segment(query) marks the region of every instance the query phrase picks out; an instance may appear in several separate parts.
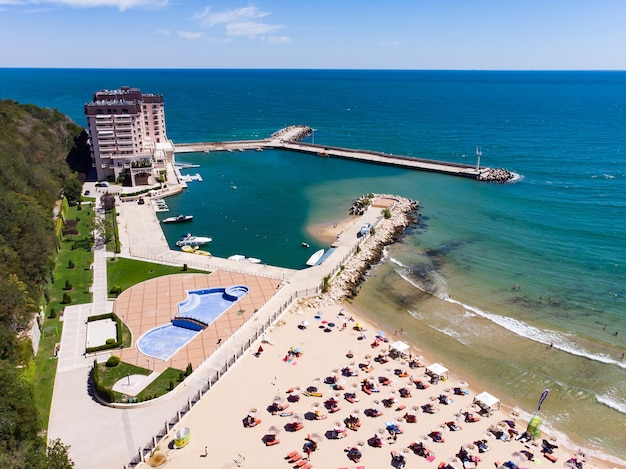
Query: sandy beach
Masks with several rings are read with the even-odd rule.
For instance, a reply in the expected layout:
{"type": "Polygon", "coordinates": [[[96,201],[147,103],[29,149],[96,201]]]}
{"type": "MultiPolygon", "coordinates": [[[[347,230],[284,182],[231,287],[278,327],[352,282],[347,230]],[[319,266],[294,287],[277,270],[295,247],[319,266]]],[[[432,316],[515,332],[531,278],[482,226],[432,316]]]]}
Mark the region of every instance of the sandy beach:
{"type": "MultiPolygon", "coordinates": [[[[262,339],[247,352],[175,428],[189,427],[192,440],[182,449],[173,449],[173,432],[159,444],[156,452],[168,458],[161,467],[204,467],[227,468],[307,467],[330,468],[367,467],[402,467],[402,459],[407,467],[494,467],[527,468],[534,464],[562,466],[573,459],[588,468],[613,466],[586,457],[583,450],[564,447],[547,433],[535,441],[518,440],[528,426],[518,412],[502,403],[499,410],[484,413],[474,400],[479,394],[489,390],[476,388],[458,377],[467,375],[449,370],[444,379],[432,379],[425,371],[434,363],[421,355],[417,344],[408,343],[405,355],[390,357],[391,344],[403,338],[402,331],[383,330],[365,321],[342,297],[358,272],[372,255],[377,243],[367,243],[362,251],[352,257],[339,277],[333,281],[328,292],[299,302],[288,310],[262,339]],[[360,426],[349,429],[347,424],[356,418],[360,426]],[[375,392],[366,392],[364,385],[377,387],[375,392]],[[352,448],[362,456],[350,459],[352,448]],[[246,417],[256,423],[251,427],[245,424],[246,417]],[[266,445],[274,437],[278,444],[266,445]],[[315,449],[306,456],[313,442],[315,449]],[[381,447],[372,446],[379,439],[381,447]],[[488,449],[480,449],[479,441],[488,449]]],[[[313,236],[335,238],[355,221],[351,218],[310,228],[313,236]]],[[[389,237],[382,230],[374,236],[389,237]]]]}
{"type": "MultiPolygon", "coordinates": [[[[495,467],[509,461],[520,467],[529,467],[533,464],[562,465],[573,457],[580,461],[585,459],[575,448],[553,448],[554,464],[542,454],[543,438],[550,444],[559,445],[547,435],[537,441],[523,442],[514,439],[526,430],[526,425],[513,410],[502,406],[501,411],[479,415],[474,399],[480,391],[451,374],[448,379],[431,382],[425,371],[431,363],[410,348],[411,357],[425,366],[411,368],[409,358],[388,358],[390,344],[402,336],[396,331],[379,331],[361,321],[345,302],[321,309],[302,307],[287,313],[266,337],[267,342],[258,345],[264,350],[257,356],[251,352],[227,374],[177,427],[190,427],[192,434],[191,442],[182,449],[170,449],[171,438],[162,442],[159,449],[169,458],[164,467],[204,467],[235,468],[296,467],[284,458],[294,451],[305,457],[307,441],[315,441],[318,448],[309,455],[312,466],[321,468],[364,467],[393,467],[392,452],[403,455],[407,467],[438,467],[442,463],[460,469],[464,466],[456,457],[463,450],[482,467],[495,467]],[[362,455],[358,465],[348,459],[348,448],[357,448],[362,455]],[[428,458],[418,455],[412,448],[421,442],[432,454],[428,458]],[[351,415],[360,419],[360,427],[355,431],[344,426],[351,415]],[[379,391],[367,394],[363,389],[364,379],[374,382],[379,391]],[[261,422],[252,428],[246,428],[242,420],[249,415],[261,422]],[[266,447],[264,439],[274,432],[280,443],[266,447]],[[369,440],[379,435],[383,447],[372,447],[369,440]],[[490,450],[481,453],[476,443],[483,439],[490,450]],[[269,412],[274,401],[285,411],[269,412]],[[441,432],[443,443],[433,441],[434,432],[441,432]],[[348,402],[345,393],[354,393],[358,401],[348,402]],[[378,409],[383,415],[369,417],[370,409],[378,409]],[[466,421],[466,415],[481,417],[477,422],[466,421]],[[430,403],[436,410],[433,414],[423,411],[430,403]],[[294,431],[293,423],[302,422],[303,428],[294,431]],[[400,432],[395,435],[388,430],[395,425],[400,432]],[[425,382],[427,389],[419,389],[417,381],[425,382]],[[334,398],[337,402],[335,411],[328,400],[334,398]],[[306,395],[315,388],[322,395],[306,395]],[[324,418],[314,418],[318,408],[324,418]],[[455,425],[461,428],[457,431],[450,430],[455,425]],[[376,338],[384,335],[388,342],[376,338]],[[404,391],[411,395],[402,398],[404,391]],[[416,423],[408,423],[415,416],[416,423]]],[[[587,461],[584,467],[607,467],[595,461],[587,461]]],[[[465,467],[474,467],[474,463],[466,463],[465,467]]]]}

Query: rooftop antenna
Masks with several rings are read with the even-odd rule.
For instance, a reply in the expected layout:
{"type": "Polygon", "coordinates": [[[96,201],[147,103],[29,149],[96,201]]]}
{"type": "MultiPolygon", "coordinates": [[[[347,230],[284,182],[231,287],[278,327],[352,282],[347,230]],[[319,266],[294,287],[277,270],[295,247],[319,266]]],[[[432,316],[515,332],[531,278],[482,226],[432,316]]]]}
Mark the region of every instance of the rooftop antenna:
{"type": "Polygon", "coordinates": [[[476,171],[479,172],[480,168],[480,159],[482,155],[482,148],[481,146],[477,146],[476,149],[477,160],[476,167],[476,171]]]}

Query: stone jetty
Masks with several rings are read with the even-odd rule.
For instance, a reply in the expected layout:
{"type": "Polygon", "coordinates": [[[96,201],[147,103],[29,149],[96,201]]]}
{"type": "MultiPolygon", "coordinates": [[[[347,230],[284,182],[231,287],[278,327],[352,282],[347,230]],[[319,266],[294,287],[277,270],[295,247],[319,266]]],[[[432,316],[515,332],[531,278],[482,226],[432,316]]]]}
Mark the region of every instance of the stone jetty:
{"type": "Polygon", "coordinates": [[[322,157],[330,157],[417,170],[470,178],[481,181],[505,183],[514,180],[518,175],[507,170],[484,167],[478,168],[474,165],[398,155],[375,151],[354,149],[302,142],[302,140],[314,131],[311,127],[304,125],[293,125],[284,128],[272,134],[270,138],[255,140],[220,142],[204,142],[175,144],[175,153],[222,151],[247,150],[253,149],[258,151],[267,148],[277,148],[316,155],[322,157]]]}
{"type": "Polygon", "coordinates": [[[418,202],[394,195],[369,194],[360,197],[353,205],[350,210],[351,214],[355,206],[362,206],[364,201],[370,201],[376,199],[392,199],[396,201],[389,207],[390,218],[382,218],[378,224],[374,226],[372,233],[366,241],[361,244],[359,249],[347,260],[340,271],[329,282],[325,292],[312,298],[304,299],[300,302],[300,307],[307,307],[320,308],[338,303],[346,299],[355,297],[361,284],[364,280],[365,272],[374,264],[378,263],[382,257],[384,248],[400,239],[407,227],[417,222],[418,202]]]}

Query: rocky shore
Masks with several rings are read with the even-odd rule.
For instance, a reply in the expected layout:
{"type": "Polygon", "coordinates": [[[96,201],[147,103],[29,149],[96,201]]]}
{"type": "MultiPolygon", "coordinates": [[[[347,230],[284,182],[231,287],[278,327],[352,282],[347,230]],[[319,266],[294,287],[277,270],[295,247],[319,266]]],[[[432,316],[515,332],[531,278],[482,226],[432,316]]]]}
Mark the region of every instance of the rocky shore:
{"type": "Polygon", "coordinates": [[[502,183],[506,183],[510,182],[516,178],[516,174],[508,170],[500,168],[482,168],[478,176],[477,175],[477,180],[481,181],[502,183]]]}
{"type": "Polygon", "coordinates": [[[293,125],[282,129],[272,134],[272,139],[280,139],[284,141],[293,141],[293,142],[301,140],[310,135],[314,131],[311,127],[303,125],[293,125]]]}
{"type": "Polygon", "coordinates": [[[382,258],[384,248],[400,239],[409,225],[417,223],[418,202],[393,195],[369,194],[359,198],[350,209],[350,215],[354,214],[355,206],[360,211],[379,209],[371,204],[378,199],[393,199],[395,202],[387,208],[391,216],[387,218],[382,218],[379,224],[375,226],[369,237],[349,259],[341,270],[328,282],[328,286],[325,292],[315,297],[304,300],[299,306],[318,308],[335,304],[347,299],[355,297],[361,284],[365,278],[365,272],[382,258]]]}

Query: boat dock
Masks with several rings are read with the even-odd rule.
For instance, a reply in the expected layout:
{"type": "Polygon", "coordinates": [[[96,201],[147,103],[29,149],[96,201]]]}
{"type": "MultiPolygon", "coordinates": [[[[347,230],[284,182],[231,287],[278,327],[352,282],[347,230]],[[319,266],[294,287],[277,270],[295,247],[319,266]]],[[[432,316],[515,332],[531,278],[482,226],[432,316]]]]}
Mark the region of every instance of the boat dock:
{"type": "Polygon", "coordinates": [[[382,152],[338,147],[301,142],[300,140],[314,131],[309,126],[289,126],[274,133],[270,138],[258,140],[251,140],[220,142],[204,142],[175,144],[175,153],[203,152],[208,153],[215,151],[253,150],[260,151],[265,148],[276,148],[299,152],[312,154],[322,157],[332,157],[416,170],[425,171],[470,178],[483,181],[500,182],[508,182],[514,179],[515,174],[507,170],[473,165],[397,155],[382,152]]]}

